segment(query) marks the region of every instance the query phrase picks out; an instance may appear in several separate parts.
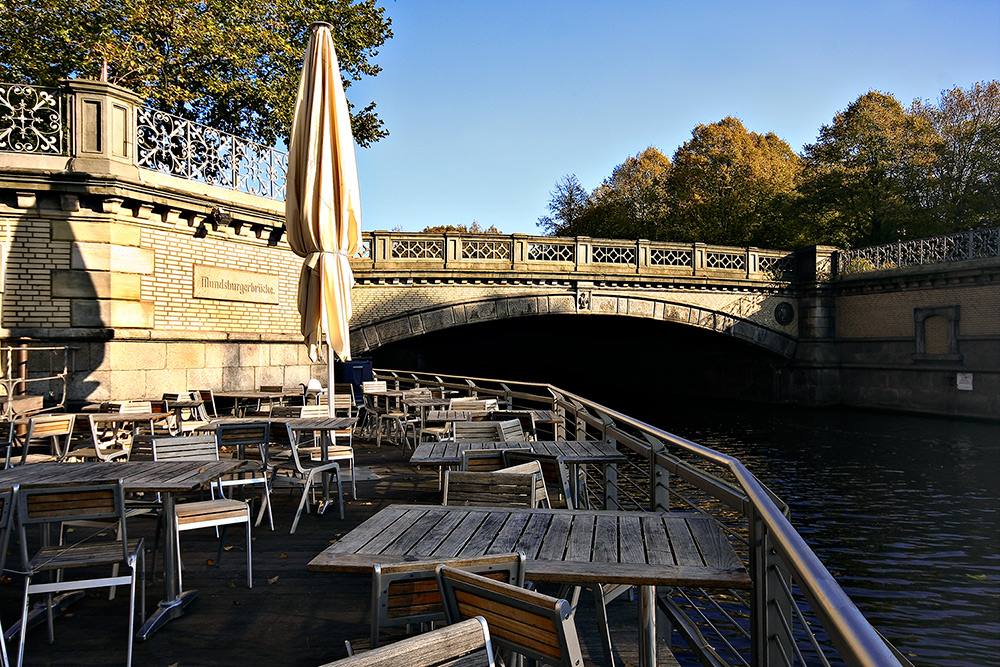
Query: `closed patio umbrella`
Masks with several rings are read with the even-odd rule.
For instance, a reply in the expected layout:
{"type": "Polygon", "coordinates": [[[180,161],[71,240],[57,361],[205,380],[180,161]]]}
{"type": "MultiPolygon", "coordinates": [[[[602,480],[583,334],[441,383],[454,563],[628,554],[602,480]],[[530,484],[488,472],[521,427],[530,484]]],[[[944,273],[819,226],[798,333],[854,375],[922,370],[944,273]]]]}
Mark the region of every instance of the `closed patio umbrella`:
{"type": "Polygon", "coordinates": [[[295,106],[290,143],[286,187],[286,227],[291,250],[305,259],[300,278],[298,300],[302,331],[312,360],[316,361],[325,336],[328,366],[329,414],[333,416],[334,354],[343,360],[350,360],[349,320],[352,314],[350,291],[354,281],[349,258],[357,253],[361,230],[360,196],[353,138],[348,109],[329,23],[314,23],[311,29],[295,106]]]}

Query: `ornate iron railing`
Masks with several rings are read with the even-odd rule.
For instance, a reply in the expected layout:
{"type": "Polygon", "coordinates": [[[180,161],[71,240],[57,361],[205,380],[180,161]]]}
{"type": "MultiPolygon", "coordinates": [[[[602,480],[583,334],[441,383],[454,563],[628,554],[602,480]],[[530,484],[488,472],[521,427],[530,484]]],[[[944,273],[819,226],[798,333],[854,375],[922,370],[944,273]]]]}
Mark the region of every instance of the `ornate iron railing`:
{"type": "Polygon", "coordinates": [[[1000,226],[928,238],[905,241],[845,251],[838,253],[838,275],[842,276],[873,271],[886,270],[921,265],[1000,257],[1000,226]]]}
{"type": "Polygon", "coordinates": [[[287,153],[158,110],[142,107],[136,109],[136,149],[135,160],[138,167],[259,196],[282,200],[285,196],[285,180],[287,172],[287,153]]]}
{"type": "Polygon", "coordinates": [[[63,97],[59,89],[15,84],[0,84],[0,152],[58,155],[65,154],[65,134],[63,97]]]}
{"type": "MultiPolygon", "coordinates": [[[[134,163],[137,167],[275,200],[284,200],[288,157],[286,152],[241,138],[192,121],[146,107],[133,106],[135,121],[135,144],[134,163]]],[[[72,103],[72,94],[65,89],[15,84],[0,84],[0,152],[42,155],[69,156],[74,142],[66,139],[83,130],[67,119],[67,110],[72,103]]]]}
{"type": "Polygon", "coordinates": [[[403,389],[419,386],[495,399],[510,409],[552,409],[564,419],[550,438],[603,440],[614,444],[630,460],[604,472],[595,467],[586,469],[588,502],[596,508],[614,510],[695,511],[708,513],[716,518],[747,566],[754,583],[752,591],[722,591],[680,588],[659,589],[656,603],[701,665],[740,665],[910,665],[909,661],[868,623],[788,519],[785,505],[761,484],[739,460],[667,432],[552,385],[391,370],[376,370],[375,377],[403,389]]]}

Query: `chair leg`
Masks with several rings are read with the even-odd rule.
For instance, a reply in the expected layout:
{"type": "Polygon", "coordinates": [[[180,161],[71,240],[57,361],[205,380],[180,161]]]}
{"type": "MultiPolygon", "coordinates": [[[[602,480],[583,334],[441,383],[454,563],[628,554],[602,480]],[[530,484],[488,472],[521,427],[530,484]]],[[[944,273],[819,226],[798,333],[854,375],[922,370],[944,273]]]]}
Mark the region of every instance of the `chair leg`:
{"type": "Polygon", "coordinates": [[[294,534],[304,507],[308,513],[309,509],[306,503],[310,492],[311,483],[312,479],[312,475],[309,475],[308,479],[303,488],[303,492],[291,527],[290,534],[294,534]]]}
{"type": "Polygon", "coordinates": [[[266,509],[269,520],[270,528],[273,532],[274,528],[273,517],[271,506],[269,483],[266,479],[263,485],[264,489],[262,495],[262,503],[255,523],[255,527],[259,527],[266,509]]]}
{"type": "Polygon", "coordinates": [[[247,565],[248,588],[252,588],[252,540],[249,510],[248,508],[248,514],[246,524],[246,535],[247,565]]]}

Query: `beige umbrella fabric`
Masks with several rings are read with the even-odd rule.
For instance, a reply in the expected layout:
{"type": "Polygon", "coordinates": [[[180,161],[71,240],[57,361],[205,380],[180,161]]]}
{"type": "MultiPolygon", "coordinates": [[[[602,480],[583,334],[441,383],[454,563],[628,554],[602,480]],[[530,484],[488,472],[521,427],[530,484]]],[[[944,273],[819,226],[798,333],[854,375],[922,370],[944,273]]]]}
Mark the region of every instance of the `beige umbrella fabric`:
{"type": "Polygon", "coordinates": [[[350,291],[354,281],[348,258],[357,253],[361,232],[360,192],[349,112],[333,43],[330,23],[316,23],[312,25],[294,112],[286,184],[286,225],[289,244],[294,252],[305,259],[300,279],[298,301],[303,335],[312,360],[317,361],[325,333],[330,352],[328,357],[332,411],[333,353],[343,360],[350,360],[349,320],[352,314],[350,291]]]}

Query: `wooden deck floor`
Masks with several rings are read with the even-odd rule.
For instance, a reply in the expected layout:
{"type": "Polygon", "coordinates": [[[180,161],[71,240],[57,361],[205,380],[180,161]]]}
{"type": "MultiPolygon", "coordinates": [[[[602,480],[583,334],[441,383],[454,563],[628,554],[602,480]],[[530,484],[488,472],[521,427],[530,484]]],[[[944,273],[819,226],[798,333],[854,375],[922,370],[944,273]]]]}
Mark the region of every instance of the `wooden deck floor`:
{"type": "MultiPolygon", "coordinates": [[[[200,665],[317,665],[346,655],[342,641],[367,638],[369,625],[370,576],[309,572],[305,565],[331,542],[389,503],[439,503],[436,472],[408,466],[409,451],[355,442],[357,463],[370,473],[358,483],[358,501],[346,499],[343,522],[332,508],[325,516],[304,515],[294,536],[288,534],[297,499],[281,491],[274,499],[276,530],[255,529],[253,545],[254,589],[247,589],[242,529],[234,526],[227,543],[233,545],[218,568],[207,563],[216,556],[217,543],[211,530],[187,532],[181,538],[185,563],[184,586],[200,593],[185,615],[172,621],[145,642],[135,642],[134,664],[185,667],[200,665]]],[[[105,593],[95,593],[73,604],[64,618],[55,620],[55,644],[48,645],[44,624],[29,631],[25,655],[27,665],[118,665],[125,661],[127,589],[120,589],[117,600],[109,603],[105,593]]],[[[620,664],[636,664],[636,603],[621,598],[609,606],[620,664]]],[[[0,619],[5,629],[18,619],[24,580],[9,571],[0,586],[0,619]]],[[[586,600],[576,621],[588,664],[604,663],[593,627],[592,605],[586,600]]],[[[147,578],[147,610],[153,610],[162,593],[162,556],[158,555],[157,571],[147,578]]],[[[138,517],[129,523],[130,537],[145,536],[150,549],[156,522],[138,517]]],[[[7,570],[18,568],[19,555],[12,539],[7,570]]],[[[661,645],[659,665],[677,664],[665,645],[661,645]]],[[[16,639],[8,643],[9,652],[17,652],[16,639]]]]}

